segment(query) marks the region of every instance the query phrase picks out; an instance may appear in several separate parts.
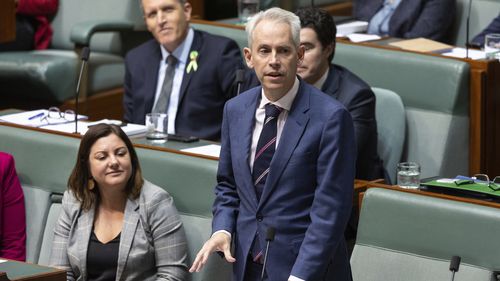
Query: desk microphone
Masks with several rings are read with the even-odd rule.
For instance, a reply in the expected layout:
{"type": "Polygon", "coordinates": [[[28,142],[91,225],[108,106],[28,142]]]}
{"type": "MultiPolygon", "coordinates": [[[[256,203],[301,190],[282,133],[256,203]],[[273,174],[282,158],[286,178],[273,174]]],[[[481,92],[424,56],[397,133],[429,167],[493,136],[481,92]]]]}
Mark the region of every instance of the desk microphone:
{"type": "Polygon", "coordinates": [[[455,273],[459,271],[459,268],[461,260],[460,256],[452,256],[449,268],[451,272],[452,270],[452,276],[451,281],[454,281],[455,273]]]}
{"type": "Polygon", "coordinates": [[[312,7],[316,6],[314,4],[314,0],[311,0],[311,7],[312,7]]]}
{"type": "Polygon", "coordinates": [[[465,44],[466,50],[466,58],[469,58],[469,47],[470,25],[470,20],[471,6],[472,0],[469,0],[468,12],[466,22],[466,40],[465,44]]]}
{"type": "Polygon", "coordinates": [[[76,88],[76,95],[75,114],[75,118],[74,116],[75,122],[75,134],[78,133],[77,125],[78,119],[78,108],[79,100],[78,102],[79,97],[80,85],[84,69],[86,65],[89,58],[90,52],[90,51],[89,47],[85,46],[81,51],[81,61],[82,61],[76,88]]]}
{"type": "Polygon", "coordinates": [[[245,80],[245,70],[243,69],[237,69],[236,72],[236,76],[235,81],[237,85],[237,95],[239,95],[241,90],[241,85],[245,80]]]}
{"type": "Polygon", "coordinates": [[[274,240],[275,232],[275,228],[271,227],[270,226],[267,230],[266,237],[266,249],[264,259],[263,266],[261,274],[261,280],[264,280],[264,276],[266,267],[267,259],[269,250],[270,242],[272,242],[274,240]]]}

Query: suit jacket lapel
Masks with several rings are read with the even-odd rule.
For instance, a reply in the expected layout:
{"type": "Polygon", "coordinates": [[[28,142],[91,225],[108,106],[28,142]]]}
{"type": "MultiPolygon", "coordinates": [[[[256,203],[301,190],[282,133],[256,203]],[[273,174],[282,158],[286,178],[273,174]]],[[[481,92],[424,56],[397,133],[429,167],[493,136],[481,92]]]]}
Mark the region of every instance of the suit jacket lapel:
{"type": "Polygon", "coordinates": [[[121,277],[127,262],[128,257],[139,220],[139,215],[138,211],[139,207],[138,202],[139,199],[132,200],[128,198],[125,210],[124,218],[124,222],[120,238],[120,243],[118,261],[117,273],[116,280],[121,280],[121,277]]]}
{"type": "Polygon", "coordinates": [[[160,62],[162,58],[161,52],[159,44],[155,43],[152,51],[150,55],[146,57],[145,66],[145,79],[146,87],[144,99],[144,114],[151,113],[154,103],[158,80],[158,75],[160,66],[160,62]]]}
{"type": "Polygon", "coordinates": [[[194,31],[193,42],[191,46],[189,54],[187,59],[182,82],[179,94],[179,108],[187,89],[187,88],[192,77],[193,76],[195,75],[196,71],[191,70],[188,74],[187,69],[190,62],[190,55],[192,51],[198,51],[198,59],[197,59],[199,62],[199,57],[203,55],[200,50],[203,42],[202,37],[201,39],[200,34],[198,31],[194,31]]]}
{"type": "Polygon", "coordinates": [[[307,112],[309,109],[309,95],[304,88],[304,82],[300,81],[299,89],[288,116],[276,151],[270,165],[270,172],[267,179],[259,205],[259,207],[263,205],[276,185],[293,152],[300,140],[308,122],[309,118],[307,112]]]}
{"type": "Polygon", "coordinates": [[[254,90],[252,97],[248,99],[245,105],[238,114],[237,119],[236,128],[240,128],[237,132],[234,145],[236,146],[236,150],[238,154],[238,170],[243,173],[242,178],[246,180],[241,187],[241,190],[248,191],[247,195],[254,199],[252,202],[257,202],[257,199],[250,169],[249,162],[249,156],[251,152],[251,144],[254,126],[255,124],[255,115],[256,109],[260,100],[261,87],[259,87],[254,90]]]}
{"type": "Polygon", "coordinates": [[[334,65],[332,64],[329,69],[329,72],[326,80],[321,89],[323,92],[335,98],[336,99],[338,99],[338,90],[340,86],[340,78],[338,74],[334,65]]]}
{"type": "Polygon", "coordinates": [[[77,238],[79,257],[81,268],[82,280],[87,280],[87,254],[88,246],[90,242],[90,238],[93,227],[94,216],[95,212],[95,206],[92,206],[89,211],[82,211],[82,215],[79,220],[77,232],[77,238]]]}

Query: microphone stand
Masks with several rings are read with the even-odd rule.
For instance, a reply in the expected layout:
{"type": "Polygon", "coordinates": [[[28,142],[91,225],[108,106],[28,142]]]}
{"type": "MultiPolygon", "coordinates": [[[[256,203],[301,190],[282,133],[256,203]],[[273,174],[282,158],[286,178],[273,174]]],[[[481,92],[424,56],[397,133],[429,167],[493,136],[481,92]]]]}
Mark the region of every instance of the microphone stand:
{"type": "Polygon", "coordinates": [[[471,8],[472,0],[469,0],[468,12],[466,22],[466,58],[469,58],[469,46],[470,24],[470,18],[471,8]]]}
{"type": "Polygon", "coordinates": [[[74,118],[75,122],[75,134],[79,133],[78,132],[78,127],[77,122],[78,124],[78,118],[79,94],[81,81],[84,69],[87,63],[90,54],[90,50],[88,46],[83,47],[83,48],[81,52],[81,61],[82,61],[80,69],[79,76],[77,83],[76,94],[75,114],[74,118]]]}
{"type": "Polygon", "coordinates": [[[274,240],[275,232],[275,228],[271,227],[270,226],[267,230],[266,237],[266,249],[264,259],[263,266],[261,274],[261,280],[263,281],[264,279],[265,272],[268,254],[269,250],[270,242],[274,240]]]}
{"type": "Polygon", "coordinates": [[[458,272],[461,260],[460,256],[453,256],[450,262],[450,266],[449,268],[452,272],[452,276],[451,281],[454,281],[455,273],[456,272],[458,272]]]}

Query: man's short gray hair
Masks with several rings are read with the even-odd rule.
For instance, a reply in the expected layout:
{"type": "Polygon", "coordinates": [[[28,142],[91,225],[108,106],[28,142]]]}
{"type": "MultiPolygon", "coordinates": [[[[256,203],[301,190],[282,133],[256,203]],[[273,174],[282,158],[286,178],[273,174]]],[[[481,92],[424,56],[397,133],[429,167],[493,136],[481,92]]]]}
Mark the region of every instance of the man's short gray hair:
{"type": "Polygon", "coordinates": [[[264,11],[262,11],[253,16],[247,24],[246,27],[248,46],[251,47],[252,43],[252,39],[254,30],[258,23],[264,20],[274,21],[275,22],[287,24],[290,26],[292,37],[296,47],[300,47],[300,32],[301,26],[299,17],[293,13],[280,8],[275,7],[264,11]]]}
{"type": "MultiPolygon", "coordinates": [[[[142,2],[144,0],[138,0],[141,8],[144,13],[144,10],[142,2]]],[[[180,2],[181,5],[183,5],[188,1],[186,0],[178,0],[176,1],[180,2]]]]}

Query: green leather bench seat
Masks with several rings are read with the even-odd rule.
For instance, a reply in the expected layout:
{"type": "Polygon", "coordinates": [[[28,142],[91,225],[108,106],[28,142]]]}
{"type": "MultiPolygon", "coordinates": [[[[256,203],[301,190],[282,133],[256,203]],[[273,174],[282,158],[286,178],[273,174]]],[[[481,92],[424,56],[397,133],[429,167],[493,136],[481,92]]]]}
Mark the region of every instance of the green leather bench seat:
{"type": "MultiPolygon", "coordinates": [[[[2,94],[17,93],[17,97],[48,102],[52,102],[56,105],[75,97],[76,79],[64,79],[68,77],[78,77],[79,60],[75,52],[70,51],[44,50],[42,51],[18,52],[4,52],[0,53],[0,85],[2,85],[2,94]]],[[[89,91],[93,93],[106,90],[114,87],[123,83],[124,71],[123,59],[119,56],[115,55],[100,53],[91,53],[92,58],[89,70],[89,91]]]]}
{"type": "MultiPolygon", "coordinates": [[[[75,163],[80,139],[7,126],[0,124],[0,151],[8,152],[14,156],[19,177],[25,191],[26,206],[28,225],[28,261],[47,265],[50,254],[54,225],[60,212],[62,194],[66,189],[67,180],[75,163]]],[[[211,210],[214,197],[214,190],[218,161],[162,151],[142,148],[136,148],[143,172],[144,178],[166,189],[173,197],[177,208],[181,214],[188,239],[189,256],[192,260],[198,251],[211,234],[211,210]]],[[[207,267],[200,273],[193,274],[193,281],[221,281],[230,280],[231,267],[227,264],[217,255],[212,255],[207,267]]]]}
{"type": "Polygon", "coordinates": [[[454,176],[468,173],[469,149],[469,65],[462,61],[414,53],[355,45],[338,43],[336,49],[334,62],[346,67],[364,79],[370,86],[388,89],[393,91],[400,95],[406,110],[406,140],[402,159],[419,162],[422,168],[422,177],[439,176],[454,176]]]}
{"type": "Polygon", "coordinates": [[[89,0],[84,1],[76,0],[60,0],[58,11],[51,23],[53,30],[52,44],[48,50],[40,50],[20,52],[6,52],[0,53],[0,98],[21,99],[27,98],[33,101],[42,101],[46,104],[58,105],[65,101],[74,98],[77,79],[81,61],[75,51],[76,46],[90,45],[91,54],[88,62],[89,66],[88,72],[89,76],[87,94],[90,95],[123,86],[124,70],[124,64],[123,55],[129,46],[127,42],[133,41],[134,30],[145,30],[139,1],[131,1],[111,0],[107,1],[89,0]]]}
{"type": "Polygon", "coordinates": [[[351,259],[351,263],[354,280],[375,281],[382,280],[386,281],[451,280],[451,273],[449,267],[451,257],[455,255],[460,256],[462,260],[459,270],[455,275],[455,281],[468,280],[483,281],[498,280],[491,278],[494,271],[500,270],[500,247],[497,241],[500,230],[500,209],[403,192],[379,188],[369,188],[364,197],[359,221],[357,239],[351,259]]]}

